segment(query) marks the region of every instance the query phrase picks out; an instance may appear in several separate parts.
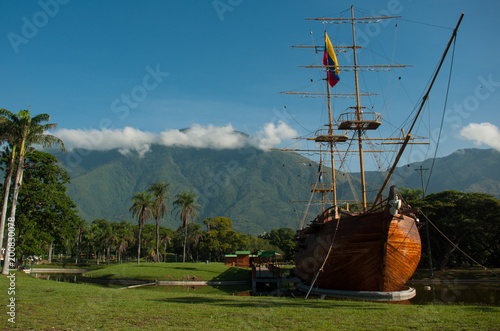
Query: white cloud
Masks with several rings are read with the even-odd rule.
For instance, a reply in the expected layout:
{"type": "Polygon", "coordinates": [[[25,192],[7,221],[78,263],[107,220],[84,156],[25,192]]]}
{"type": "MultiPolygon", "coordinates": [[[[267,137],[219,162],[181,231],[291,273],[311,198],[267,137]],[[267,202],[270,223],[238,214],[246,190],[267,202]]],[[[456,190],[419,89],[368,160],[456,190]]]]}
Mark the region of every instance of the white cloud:
{"type": "Polygon", "coordinates": [[[150,132],[144,132],[130,127],[126,127],[122,129],[104,129],[100,130],[92,129],[87,130],[77,129],[76,130],[64,129],[57,130],[54,134],[62,140],[69,151],[76,149],[81,149],[103,151],[118,149],[123,154],[127,154],[134,150],[141,156],[148,152],[151,144],[158,140],[158,135],[150,132]]]}
{"type": "Polygon", "coordinates": [[[297,136],[297,132],[282,121],[278,121],[278,125],[274,125],[274,123],[267,123],[261,131],[251,138],[253,145],[262,149],[268,149],[272,147],[280,144],[283,140],[292,138],[297,136]]]}
{"type": "Polygon", "coordinates": [[[493,124],[485,122],[480,124],[472,123],[465,127],[460,131],[460,136],[469,140],[473,141],[478,145],[484,144],[496,149],[496,150],[500,151],[500,131],[498,127],[493,124]]]}
{"type": "Polygon", "coordinates": [[[251,136],[235,131],[231,124],[219,127],[211,125],[206,126],[194,125],[190,128],[185,130],[167,129],[160,133],[147,132],[129,127],[118,129],[104,129],[100,130],[92,129],[85,130],[81,129],[59,129],[54,134],[64,142],[67,150],[81,149],[103,151],[115,149],[125,155],[135,152],[141,157],[150,150],[152,144],[171,146],[220,149],[235,149],[250,145],[262,149],[267,149],[280,144],[283,140],[296,136],[297,132],[286,124],[280,121],[277,125],[270,123],[265,124],[262,130],[251,136]]]}
{"type": "Polygon", "coordinates": [[[200,148],[223,149],[231,149],[240,148],[246,145],[248,141],[246,136],[234,130],[231,124],[229,124],[223,127],[216,127],[212,125],[205,127],[195,124],[190,128],[182,131],[178,130],[169,129],[162,132],[160,144],[167,146],[196,147],[200,148]]]}

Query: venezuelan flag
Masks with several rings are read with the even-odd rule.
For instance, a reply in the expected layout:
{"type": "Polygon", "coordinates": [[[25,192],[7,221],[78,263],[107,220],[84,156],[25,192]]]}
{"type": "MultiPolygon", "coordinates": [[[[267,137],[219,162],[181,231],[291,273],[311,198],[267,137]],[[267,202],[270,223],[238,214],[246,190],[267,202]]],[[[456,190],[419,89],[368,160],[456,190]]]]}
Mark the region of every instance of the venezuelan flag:
{"type": "Polygon", "coordinates": [[[327,78],[329,83],[332,88],[338,83],[339,79],[339,71],[337,59],[332,45],[328,36],[325,31],[325,48],[323,60],[323,64],[329,66],[327,69],[327,78]]]}

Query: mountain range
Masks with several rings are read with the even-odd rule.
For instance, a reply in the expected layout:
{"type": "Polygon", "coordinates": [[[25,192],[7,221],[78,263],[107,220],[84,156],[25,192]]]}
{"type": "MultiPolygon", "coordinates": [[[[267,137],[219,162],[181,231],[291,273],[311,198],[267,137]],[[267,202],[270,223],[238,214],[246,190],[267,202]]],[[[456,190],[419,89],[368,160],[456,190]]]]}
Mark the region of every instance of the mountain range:
{"type": "MultiPolygon", "coordinates": [[[[131,198],[135,192],[144,191],[151,183],[161,180],[171,184],[170,201],[175,200],[175,195],[183,191],[190,190],[198,194],[200,220],[206,217],[226,216],[232,219],[235,230],[255,235],[282,227],[298,228],[304,217],[304,211],[311,197],[309,188],[318,179],[318,165],[298,154],[278,151],[264,151],[251,147],[239,149],[203,149],[152,145],[150,151],[142,156],[117,150],[103,151],[74,150],[63,154],[58,152],[54,153],[72,177],[67,193],[76,204],[81,217],[90,222],[97,218],[103,218],[112,222],[126,220],[135,223],[130,212],[131,198]]],[[[500,197],[500,153],[492,149],[465,149],[444,157],[435,159],[431,178],[425,192],[429,193],[452,189],[467,192],[481,192],[500,197]]],[[[393,185],[416,189],[421,189],[422,178],[417,168],[430,169],[433,159],[398,167],[393,177],[393,185]]],[[[349,187],[359,188],[359,173],[348,174],[337,172],[339,199],[348,201],[355,198],[349,187]]],[[[383,179],[378,172],[366,172],[368,200],[374,196],[383,179]]],[[[169,202],[168,216],[161,221],[161,225],[175,229],[181,224],[174,206],[169,202]]],[[[313,204],[306,221],[313,217],[319,206],[313,204]]],[[[422,170],[425,185],[431,170],[422,170]]],[[[324,183],[329,181],[325,173],[324,183]]]]}

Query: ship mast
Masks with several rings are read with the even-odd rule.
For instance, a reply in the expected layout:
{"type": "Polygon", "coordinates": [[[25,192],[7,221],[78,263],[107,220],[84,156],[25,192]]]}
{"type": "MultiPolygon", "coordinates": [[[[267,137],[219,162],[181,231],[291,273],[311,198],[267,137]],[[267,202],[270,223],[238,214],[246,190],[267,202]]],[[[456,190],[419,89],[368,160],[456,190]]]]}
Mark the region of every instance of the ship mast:
{"type": "MultiPolygon", "coordinates": [[[[362,115],[361,111],[359,89],[358,76],[357,57],[355,35],[355,26],[354,13],[353,6],[351,6],[351,17],[352,31],[353,43],[354,65],[355,82],[356,92],[356,105],[355,109],[356,113],[356,118],[359,123],[361,123],[362,119],[362,115]]],[[[360,169],[361,183],[362,205],[362,209],[364,213],[367,207],[366,198],[366,187],[364,169],[363,153],[361,124],[357,124],[357,128],[359,152],[360,169]]]]}
{"type": "MultiPolygon", "coordinates": [[[[332,194],[333,206],[337,208],[336,185],[335,163],[334,162],[334,141],[332,138],[329,143],[330,150],[331,164],[332,189],[332,194]]],[[[326,81],[327,91],[327,98],[329,118],[329,130],[328,132],[331,137],[333,137],[333,122],[331,105],[330,90],[330,86],[328,80],[328,74],[326,81]]],[[[325,35],[326,37],[326,30],[325,35]]]]}

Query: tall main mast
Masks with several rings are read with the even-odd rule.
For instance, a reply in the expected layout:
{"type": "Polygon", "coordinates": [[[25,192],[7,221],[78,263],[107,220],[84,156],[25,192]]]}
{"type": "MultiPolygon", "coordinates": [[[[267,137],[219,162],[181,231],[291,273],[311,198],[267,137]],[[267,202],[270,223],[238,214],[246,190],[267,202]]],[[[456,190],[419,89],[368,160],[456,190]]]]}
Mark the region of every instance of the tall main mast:
{"type": "MultiPolygon", "coordinates": [[[[332,138],[329,142],[331,162],[331,166],[332,188],[332,196],[333,206],[337,207],[336,186],[335,161],[334,163],[334,141],[332,138]]],[[[326,83],[327,89],[327,97],[328,107],[329,119],[328,134],[333,138],[333,118],[331,106],[330,90],[330,86],[328,80],[328,74],[327,75],[326,83]]],[[[328,67],[326,71],[328,72],[328,67]]],[[[326,37],[326,30],[325,35],[326,37]]]]}
{"type": "MultiPolygon", "coordinates": [[[[355,31],[355,26],[354,13],[353,6],[351,6],[351,17],[352,31],[353,43],[354,65],[355,82],[356,92],[356,105],[355,109],[356,113],[356,118],[359,123],[361,123],[362,119],[358,79],[357,54],[356,50],[355,31]]],[[[358,125],[357,127],[358,141],[359,151],[360,171],[361,183],[362,205],[362,209],[365,213],[367,207],[366,196],[366,187],[364,169],[363,153],[362,138],[362,132],[361,125],[358,125]]]]}

